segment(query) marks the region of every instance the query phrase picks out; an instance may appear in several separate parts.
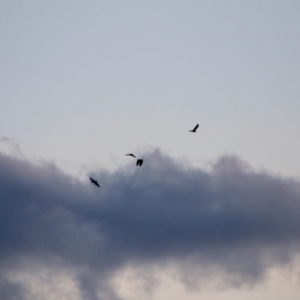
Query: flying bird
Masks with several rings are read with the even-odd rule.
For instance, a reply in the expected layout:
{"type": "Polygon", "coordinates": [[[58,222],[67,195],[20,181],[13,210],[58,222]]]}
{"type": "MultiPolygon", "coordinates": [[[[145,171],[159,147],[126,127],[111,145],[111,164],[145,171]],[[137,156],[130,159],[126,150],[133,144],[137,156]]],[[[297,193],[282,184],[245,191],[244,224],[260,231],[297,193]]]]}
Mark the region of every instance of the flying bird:
{"type": "Polygon", "coordinates": [[[136,166],[142,166],[143,163],[143,159],[137,159],[136,166]]]}
{"type": "Polygon", "coordinates": [[[125,155],[126,156],[130,156],[137,159],[137,161],[136,162],[136,166],[142,166],[143,162],[143,159],[138,159],[136,157],[133,153],[130,153],[125,155]]]}
{"type": "Polygon", "coordinates": [[[199,126],[199,124],[197,124],[194,128],[193,130],[188,130],[191,132],[196,132],[196,131],[199,126]]]}
{"type": "Polygon", "coordinates": [[[126,156],[130,156],[136,158],[136,156],[134,154],[130,153],[131,154],[126,154],[126,156]]]}
{"type": "Polygon", "coordinates": [[[100,186],[98,182],[94,179],[90,177],[89,176],[91,183],[92,183],[96,185],[96,186],[100,188],[100,186]]]}

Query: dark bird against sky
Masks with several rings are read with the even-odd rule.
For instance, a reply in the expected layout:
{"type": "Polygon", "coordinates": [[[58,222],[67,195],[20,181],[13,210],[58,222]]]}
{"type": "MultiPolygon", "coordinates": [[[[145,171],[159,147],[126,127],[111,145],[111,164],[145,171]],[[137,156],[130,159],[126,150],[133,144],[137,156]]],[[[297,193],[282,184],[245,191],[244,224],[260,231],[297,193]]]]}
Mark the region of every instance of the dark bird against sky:
{"type": "Polygon", "coordinates": [[[188,130],[191,132],[196,132],[196,131],[199,126],[199,124],[197,124],[194,128],[193,130],[188,130]]]}
{"type": "Polygon", "coordinates": [[[94,179],[90,177],[89,176],[91,183],[92,183],[98,187],[100,188],[100,186],[98,182],[94,179]]]}
{"type": "Polygon", "coordinates": [[[138,159],[136,163],[136,166],[142,166],[143,162],[143,159],[138,159]]]}
{"type": "MultiPolygon", "coordinates": [[[[136,164],[136,166],[142,166],[143,162],[143,159],[137,159],[136,164]]],[[[126,154],[126,156],[130,156],[136,158],[136,156],[132,153],[128,153],[130,154],[126,154]]]]}

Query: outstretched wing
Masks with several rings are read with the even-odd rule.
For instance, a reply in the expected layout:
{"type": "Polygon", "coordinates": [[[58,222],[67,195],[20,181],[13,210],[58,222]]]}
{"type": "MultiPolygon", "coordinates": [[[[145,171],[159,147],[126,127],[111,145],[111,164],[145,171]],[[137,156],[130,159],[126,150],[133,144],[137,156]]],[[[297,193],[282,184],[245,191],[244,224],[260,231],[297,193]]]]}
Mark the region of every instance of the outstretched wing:
{"type": "Polygon", "coordinates": [[[100,188],[100,186],[98,182],[92,178],[90,177],[91,184],[92,183],[96,185],[96,186],[100,188]]]}
{"type": "Polygon", "coordinates": [[[143,162],[143,159],[138,159],[136,163],[137,166],[142,166],[143,162]]]}
{"type": "Polygon", "coordinates": [[[198,124],[194,127],[193,131],[196,131],[199,126],[199,124],[198,124]]]}
{"type": "Polygon", "coordinates": [[[136,156],[134,154],[130,153],[128,154],[126,154],[126,156],[130,156],[136,158],[136,156]]]}

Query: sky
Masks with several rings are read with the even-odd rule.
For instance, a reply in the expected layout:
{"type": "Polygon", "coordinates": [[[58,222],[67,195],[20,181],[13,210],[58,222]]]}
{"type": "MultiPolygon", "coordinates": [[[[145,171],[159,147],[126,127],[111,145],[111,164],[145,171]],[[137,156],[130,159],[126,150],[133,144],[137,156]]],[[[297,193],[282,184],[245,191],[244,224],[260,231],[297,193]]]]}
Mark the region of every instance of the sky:
{"type": "Polygon", "coordinates": [[[297,300],[300,292],[300,142],[300,86],[300,39],[300,1],[83,1],[76,0],[60,1],[48,0],[4,1],[0,1],[0,158],[0,298],[6,300],[83,300],[119,300],[136,299],[171,300],[269,299],[297,300]],[[134,153],[145,161],[142,167],[136,167],[134,158],[126,157],[125,153],[134,153]],[[89,176],[98,179],[101,189],[89,183],[89,176]],[[198,123],[197,133],[188,132],[198,123]]]}

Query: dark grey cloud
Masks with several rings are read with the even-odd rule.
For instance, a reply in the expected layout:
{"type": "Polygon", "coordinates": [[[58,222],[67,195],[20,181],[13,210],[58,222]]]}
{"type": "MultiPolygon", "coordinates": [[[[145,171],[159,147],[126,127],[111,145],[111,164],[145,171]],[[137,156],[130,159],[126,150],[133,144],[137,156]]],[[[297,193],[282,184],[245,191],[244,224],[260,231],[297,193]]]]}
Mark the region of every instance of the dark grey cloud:
{"type": "MultiPolygon", "coordinates": [[[[47,265],[59,261],[60,267],[78,268],[77,281],[83,299],[119,299],[107,280],[124,266],[151,264],[162,265],[170,263],[179,264],[183,281],[192,281],[204,270],[213,270],[224,273],[231,284],[240,284],[244,282],[254,282],[260,279],[271,266],[288,264],[299,251],[300,233],[300,183],[293,179],[256,171],[236,156],[223,156],[208,170],[201,170],[175,160],[157,150],[144,154],[145,164],[140,169],[131,164],[112,172],[101,170],[91,174],[100,182],[101,190],[90,184],[88,178],[85,183],[65,174],[50,162],[37,164],[6,155],[0,155],[0,266],[5,263],[5,268],[0,268],[0,276],[4,276],[9,268],[15,268],[18,261],[35,260],[47,265]],[[202,271],[189,273],[191,267],[202,271]],[[104,295],[96,294],[99,287],[104,295]]],[[[1,280],[0,285],[0,294],[10,290],[10,282],[1,280]]]]}
{"type": "Polygon", "coordinates": [[[19,284],[13,283],[11,282],[6,278],[2,276],[0,278],[0,299],[5,300],[25,300],[24,296],[23,296],[25,291],[23,287],[19,284]]]}

